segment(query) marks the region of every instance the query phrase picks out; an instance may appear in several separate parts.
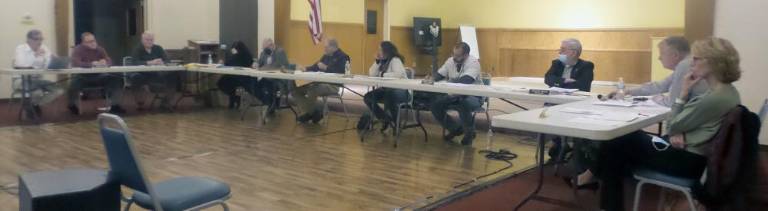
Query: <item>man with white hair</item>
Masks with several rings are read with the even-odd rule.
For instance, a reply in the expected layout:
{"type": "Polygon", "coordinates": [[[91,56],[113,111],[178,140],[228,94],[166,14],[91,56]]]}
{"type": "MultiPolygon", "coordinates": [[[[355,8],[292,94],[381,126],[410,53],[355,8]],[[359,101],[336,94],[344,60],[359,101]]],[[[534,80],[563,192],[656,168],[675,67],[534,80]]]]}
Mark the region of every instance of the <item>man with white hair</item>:
{"type": "Polygon", "coordinates": [[[550,67],[545,76],[545,83],[551,87],[557,87],[571,89],[576,89],[587,92],[591,90],[591,86],[594,76],[594,65],[592,62],[580,59],[582,51],[582,46],[579,40],[571,38],[562,41],[558,54],[558,58],[552,61],[551,67],[550,67]]]}
{"type": "MultiPolygon", "coordinates": [[[[140,73],[130,73],[128,77],[131,84],[131,89],[137,101],[138,108],[142,109],[145,100],[143,95],[145,86],[149,87],[150,91],[163,93],[164,96],[161,97],[160,110],[171,111],[170,101],[174,96],[179,79],[178,72],[142,72],[140,73]]],[[[164,65],[168,60],[166,53],[162,47],[155,44],[155,35],[149,32],[142,33],[141,45],[134,50],[132,54],[133,61],[133,65],[164,65]]]]}
{"type": "MultiPolygon", "coordinates": [[[[569,38],[562,41],[558,53],[558,57],[552,61],[551,66],[545,76],[545,82],[548,86],[571,89],[576,89],[588,92],[591,90],[591,86],[594,76],[594,65],[592,62],[584,60],[580,58],[582,51],[582,46],[579,40],[573,38],[569,38]]],[[[560,137],[555,137],[553,140],[554,144],[550,149],[548,153],[553,158],[559,154],[561,145],[560,137]]],[[[568,147],[566,144],[566,149],[563,151],[568,151],[568,147]]],[[[552,105],[547,103],[546,102],[545,106],[552,105]]]]}
{"type": "MultiPolygon", "coordinates": [[[[289,64],[285,50],[282,48],[277,46],[271,38],[265,38],[262,44],[263,48],[258,57],[257,61],[253,63],[253,68],[265,70],[287,68],[289,64]]],[[[287,85],[288,83],[286,80],[276,79],[261,78],[250,93],[260,99],[264,104],[268,105],[267,114],[274,114],[278,106],[277,95],[277,90],[282,90],[286,93],[288,89],[287,85]]]]}
{"type": "MultiPolygon", "coordinates": [[[[666,38],[658,44],[659,52],[659,60],[665,68],[674,72],[663,80],[646,83],[640,87],[627,90],[625,94],[637,96],[643,96],[656,95],[651,99],[658,104],[670,107],[674,104],[674,99],[678,98],[684,80],[684,76],[688,74],[691,65],[690,46],[688,40],[680,36],[671,36],[666,38]]],[[[697,83],[691,90],[691,96],[694,97],[702,94],[708,90],[707,82],[702,80],[697,83]]],[[[612,98],[616,95],[616,90],[608,95],[612,98]]]]}
{"type": "MultiPolygon", "coordinates": [[[[322,109],[317,104],[317,99],[318,97],[331,95],[339,92],[340,85],[336,84],[322,83],[313,82],[296,88],[292,93],[295,100],[304,113],[303,115],[299,116],[297,120],[302,123],[306,123],[310,120],[317,124],[323,117],[322,109]]],[[[350,57],[339,48],[337,40],[329,37],[324,43],[324,54],[319,61],[305,69],[307,72],[320,72],[344,74],[346,63],[350,61],[350,57]]]]}
{"type": "MultiPolygon", "coordinates": [[[[53,56],[51,51],[43,43],[43,36],[40,30],[32,29],[26,35],[26,43],[20,45],[16,47],[15,54],[13,61],[14,68],[23,69],[46,69],[53,56]]],[[[31,102],[37,115],[41,115],[41,110],[40,105],[49,103],[63,93],[63,90],[57,86],[54,82],[43,80],[41,75],[34,75],[29,82],[29,85],[31,93],[31,102]]],[[[12,86],[16,89],[21,89],[21,80],[15,80],[12,86]]]]}

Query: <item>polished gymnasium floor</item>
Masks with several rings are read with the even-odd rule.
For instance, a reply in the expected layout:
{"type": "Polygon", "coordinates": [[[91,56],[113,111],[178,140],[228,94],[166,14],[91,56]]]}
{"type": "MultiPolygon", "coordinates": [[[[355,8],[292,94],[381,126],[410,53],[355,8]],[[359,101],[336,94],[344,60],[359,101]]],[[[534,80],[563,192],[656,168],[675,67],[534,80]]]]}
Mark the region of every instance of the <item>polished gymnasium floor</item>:
{"type": "MultiPolygon", "coordinates": [[[[507,167],[505,162],[488,160],[478,151],[486,147],[485,133],[480,133],[472,147],[466,147],[441,141],[439,127],[428,124],[429,142],[424,142],[421,132],[416,129],[405,130],[399,148],[393,148],[393,135],[374,132],[361,144],[357,131],[353,129],[358,116],[353,116],[349,121],[341,114],[331,115],[328,124],[312,125],[296,124],[290,111],[284,110],[263,126],[254,112],[244,121],[240,121],[238,112],[224,109],[193,109],[193,111],[128,116],[125,120],[128,124],[151,181],[158,181],[177,176],[205,175],[227,182],[232,186],[233,196],[228,202],[232,210],[389,210],[402,207],[412,209],[475,185],[519,171],[533,165],[534,149],[529,137],[495,134],[493,149],[506,148],[521,156],[512,161],[512,167],[470,184],[454,189],[456,185],[471,181],[476,177],[507,167]]],[[[0,130],[0,210],[18,210],[18,200],[16,196],[17,175],[22,172],[71,168],[107,168],[106,158],[97,128],[95,113],[83,120],[23,126],[4,126],[0,130]]],[[[478,125],[480,132],[487,129],[485,125],[478,125]]],[[[427,113],[423,113],[424,120],[432,117],[427,113]]],[[[58,115],[62,109],[47,114],[58,115]]]]}

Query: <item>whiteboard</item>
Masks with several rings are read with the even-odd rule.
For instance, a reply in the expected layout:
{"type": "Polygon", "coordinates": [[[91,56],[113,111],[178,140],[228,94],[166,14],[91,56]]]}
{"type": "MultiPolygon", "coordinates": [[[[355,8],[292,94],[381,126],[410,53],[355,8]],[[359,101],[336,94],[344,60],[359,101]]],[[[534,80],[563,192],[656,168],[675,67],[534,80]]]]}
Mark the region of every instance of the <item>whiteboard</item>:
{"type": "Polygon", "coordinates": [[[459,25],[460,31],[460,37],[461,41],[467,43],[470,47],[470,55],[474,56],[475,58],[480,59],[480,56],[476,33],[476,28],[473,26],[461,25],[460,27],[459,25]]]}

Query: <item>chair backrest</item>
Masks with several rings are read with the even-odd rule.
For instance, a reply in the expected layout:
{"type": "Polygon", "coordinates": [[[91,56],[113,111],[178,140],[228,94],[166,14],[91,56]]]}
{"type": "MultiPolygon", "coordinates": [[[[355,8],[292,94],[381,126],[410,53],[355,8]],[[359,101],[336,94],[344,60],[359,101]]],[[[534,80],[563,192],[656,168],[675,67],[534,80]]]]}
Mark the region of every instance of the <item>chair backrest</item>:
{"type": "Polygon", "coordinates": [[[491,85],[491,81],[492,77],[490,73],[482,73],[480,77],[484,85],[488,85],[489,86],[491,85]]]}
{"type": "Polygon", "coordinates": [[[160,204],[156,199],[154,190],[145,175],[144,170],[134,148],[133,143],[130,137],[127,126],[123,120],[119,116],[103,113],[98,116],[98,121],[102,138],[110,167],[109,175],[122,185],[127,187],[150,195],[154,202],[156,210],[161,210],[160,204]],[[116,128],[110,126],[115,124],[116,128]]]}
{"type": "Polygon", "coordinates": [[[415,71],[411,68],[405,68],[405,71],[407,79],[414,79],[415,75],[415,71]]]}
{"type": "Polygon", "coordinates": [[[765,99],[764,104],[763,104],[759,113],[759,117],[761,122],[764,122],[766,117],[767,114],[768,116],[768,99],[765,99]]]}

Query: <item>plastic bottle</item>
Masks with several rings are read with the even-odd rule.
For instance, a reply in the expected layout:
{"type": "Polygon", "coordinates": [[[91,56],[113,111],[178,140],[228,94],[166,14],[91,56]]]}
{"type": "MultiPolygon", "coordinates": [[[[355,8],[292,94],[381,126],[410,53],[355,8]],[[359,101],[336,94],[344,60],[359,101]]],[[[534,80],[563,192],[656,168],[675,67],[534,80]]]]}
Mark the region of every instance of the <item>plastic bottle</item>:
{"type": "Polygon", "coordinates": [[[349,61],[346,61],[345,66],[345,75],[349,76],[350,74],[351,76],[351,65],[349,61]]]}
{"type": "Polygon", "coordinates": [[[616,94],[614,98],[618,100],[624,100],[625,96],[626,96],[625,85],[623,78],[624,77],[619,77],[617,84],[617,89],[616,94]]]}

